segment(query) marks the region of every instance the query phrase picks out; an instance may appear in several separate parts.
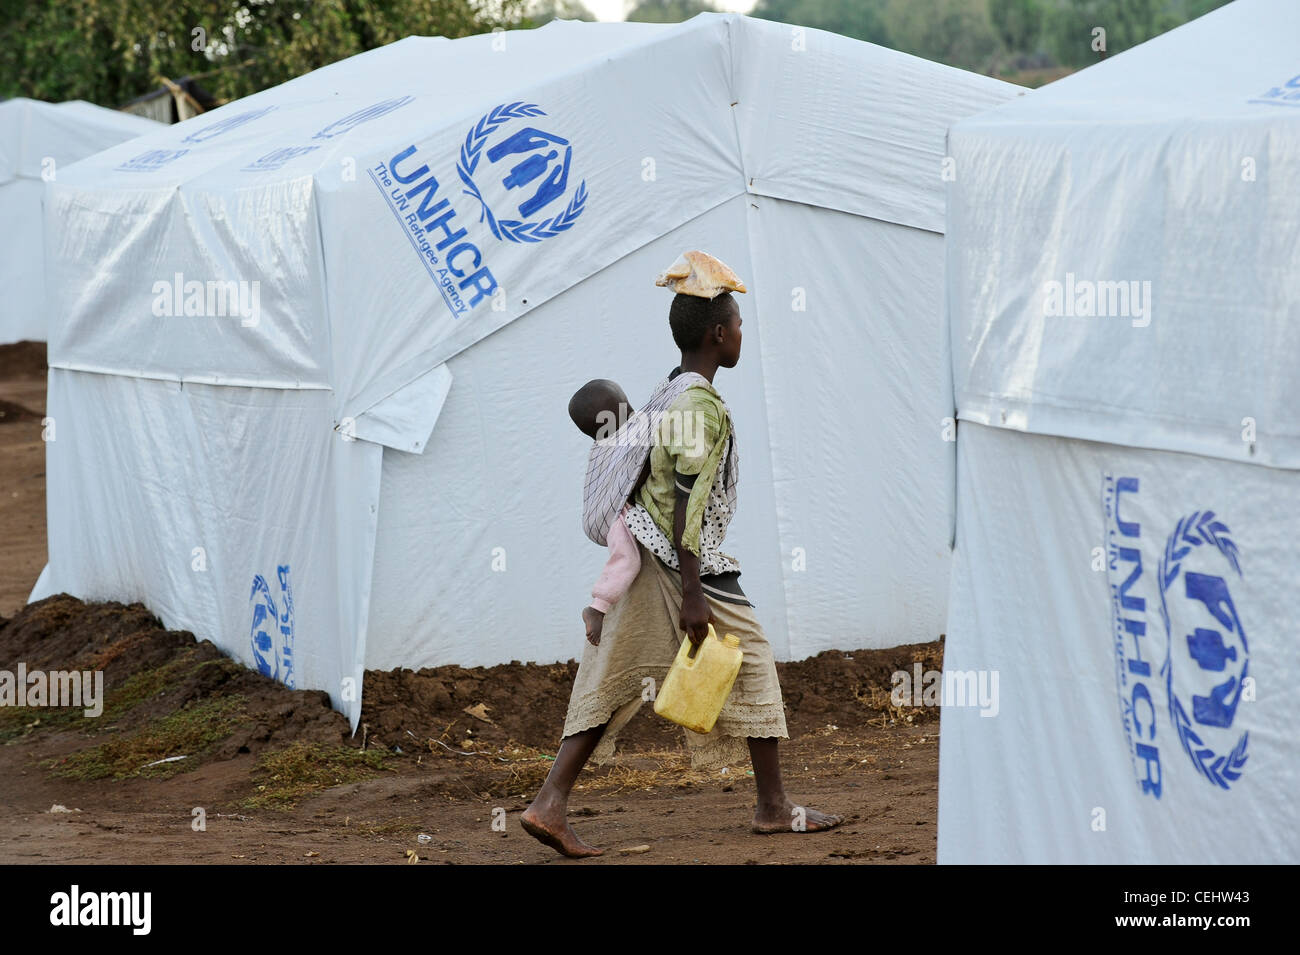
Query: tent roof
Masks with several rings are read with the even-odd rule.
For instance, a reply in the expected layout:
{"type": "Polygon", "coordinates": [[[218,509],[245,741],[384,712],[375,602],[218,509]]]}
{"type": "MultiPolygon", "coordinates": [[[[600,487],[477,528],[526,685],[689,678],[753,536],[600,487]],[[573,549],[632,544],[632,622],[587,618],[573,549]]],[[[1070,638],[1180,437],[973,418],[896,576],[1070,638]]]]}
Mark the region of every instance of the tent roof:
{"type": "Polygon", "coordinates": [[[1300,273],[1294,268],[1300,241],[1300,117],[1300,7],[1289,0],[1238,0],[1208,15],[1015,101],[954,124],[948,138],[957,173],[948,201],[949,306],[956,396],[960,417],[995,426],[1300,468],[1300,425],[1292,412],[1300,397],[1291,357],[1300,351],[1300,273]]]}
{"type": "MultiPolygon", "coordinates": [[[[802,202],[930,231],[943,230],[942,137],[950,122],[1017,94],[1017,87],[835,35],[729,14],[703,14],[681,24],[553,22],[542,28],[449,40],[413,37],[338,63],[91,158],[63,175],[46,192],[51,287],[59,296],[51,323],[50,360],[55,367],[147,377],[281,388],[325,388],[338,393],[341,418],[358,417],[474,343],[644,245],[745,192],[802,202]],[[573,148],[567,223],[544,236],[501,233],[467,175],[510,206],[537,186],[510,192],[509,181],[532,177],[543,157],[490,156],[510,130],[541,126],[573,148]],[[180,310],[191,283],[256,281],[262,319],[255,326],[180,310]],[[447,276],[453,264],[489,271],[500,298],[491,301],[447,276]],[[497,124],[497,110],[535,108],[535,117],[497,124]]],[[[557,202],[534,219],[559,223],[565,203],[557,202]]]]}
{"type": "MultiPolygon", "coordinates": [[[[682,71],[683,59],[673,55],[703,36],[715,41],[707,53],[726,62],[725,85],[706,92],[735,106],[736,148],[753,191],[942,232],[942,195],[932,187],[948,120],[1002,101],[1015,86],[835,34],[729,14],[706,13],[678,24],[554,20],[540,28],[449,39],[413,36],[338,62],[155,133],[151,138],[108,154],[82,168],[73,182],[88,186],[173,190],[180,185],[222,188],[235,176],[265,184],[319,171],[361,147],[373,153],[473,120],[494,104],[518,100],[563,76],[588,74],[615,78],[613,85],[590,89],[588,95],[625,96],[617,81],[621,70],[600,71],[599,67],[652,55],[663,70],[682,71]],[[186,154],[156,170],[123,170],[122,164],[148,149],[186,150],[186,154]],[[247,167],[284,146],[317,147],[275,168],[252,170],[247,167]]],[[[627,100],[626,108],[656,115],[676,104],[627,100]]]]}
{"type": "Polygon", "coordinates": [[[1297,44],[1300,39],[1300,7],[1289,0],[1236,0],[1206,15],[1041,88],[1033,93],[958,122],[953,129],[965,132],[1003,126],[1095,124],[1113,126],[1136,124],[1179,124],[1218,125],[1231,120],[1277,122],[1276,108],[1290,106],[1300,117],[1300,87],[1291,87],[1289,100],[1283,86],[1300,71],[1297,44]]]}
{"type": "Polygon", "coordinates": [[[60,165],[68,164],[123,141],[161,129],[160,124],[137,116],[101,107],[82,101],[71,101],[55,104],[24,98],[16,98],[0,102],[0,184],[15,178],[41,179],[43,161],[50,156],[60,165]]]}

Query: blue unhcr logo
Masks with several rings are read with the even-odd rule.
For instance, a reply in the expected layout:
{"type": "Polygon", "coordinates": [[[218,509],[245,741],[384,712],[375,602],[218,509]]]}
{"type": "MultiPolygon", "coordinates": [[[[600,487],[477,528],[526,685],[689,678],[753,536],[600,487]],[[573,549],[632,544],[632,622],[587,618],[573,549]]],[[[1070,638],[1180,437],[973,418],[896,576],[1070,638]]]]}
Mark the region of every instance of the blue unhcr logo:
{"type": "Polygon", "coordinates": [[[1247,103],[1286,106],[1300,108],[1300,74],[1298,74],[1281,85],[1270,89],[1259,96],[1248,100],[1247,103]]]}
{"type": "Polygon", "coordinates": [[[536,104],[515,103],[499,105],[481,118],[468,134],[462,147],[457,170],[468,194],[476,199],[493,235],[499,240],[517,242],[537,242],[568,230],[583,212],[587,196],[585,180],[580,181],[567,200],[573,149],[568,139],[540,129],[529,122],[534,117],[546,115],[536,104]],[[474,175],[500,183],[501,199],[489,203],[474,175]],[[535,218],[546,210],[552,212],[548,218],[535,218]],[[480,164],[485,157],[487,161],[481,171],[480,164]]]}
{"type": "Polygon", "coordinates": [[[294,621],[294,608],[289,576],[290,565],[281,565],[277,567],[280,596],[280,608],[277,612],[277,602],[265,578],[259,574],[254,577],[250,597],[252,611],[251,644],[258,671],[282,683],[290,689],[295,689],[295,677],[293,661],[294,621]]]}
{"type": "Polygon", "coordinates": [[[198,144],[225,134],[267,114],[277,107],[269,106],[259,109],[250,110],[223,118],[185,136],[182,141],[190,143],[198,144]]]}
{"type": "Polygon", "coordinates": [[[186,149],[167,150],[163,149],[154,149],[138,154],[117,167],[118,171],[139,172],[148,172],[157,170],[187,154],[190,150],[186,149]]]}
{"type": "Polygon", "coordinates": [[[291,160],[318,150],[319,146],[291,146],[277,149],[264,155],[240,170],[244,172],[261,172],[278,170],[291,160]]]}
{"type": "Polygon", "coordinates": [[[1195,511],[1176,522],[1173,532],[1165,539],[1154,568],[1142,566],[1142,522],[1133,519],[1139,512],[1140,479],[1104,474],[1102,492],[1107,538],[1107,575],[1111,596],[1116,685],[1136,778],[1143,794],[1160,799],[1163,787],[1158,714],[1167,713],[1171,727],[1196,771],[1211,783],[1227,791],[1240,778],[1247,759],[1249,733],[1233,727],[1241,701],[1249,698],[1249,646],[1230,584],[1243,578],[1239,552],[1227,525],[1212,511],[1195,511]],[[1160,623],[1149,613],[1159,604],[1160,623]],[[1163,647],[1152,640],[1163,636],[1163,647]]]}
{"type": "Polygon", "coordinates": [[[1235,733],[1233,724],[1248,675],[1249,653],[1246,635],[1228,581],[1243,577],[1237,548],[1226,525],[1211,511],[1198,511],[1181,519],[1167,540],[1159,566],[1161,611],[1168,644],[1162,672],[1165,676],[1169,713],[1180,742],[1196,770],[1212,783],[1226,790],[1239,778],[1247,760],[1248,732],[1235,733]]]}
{"type": "MultiPolygon", "coordinates": [[[[573,148],[568,139],[535,126],[535,117],[546,115],[536,104],[514,103],[497,106],[472,127],[460,152],[457,174],[466,188],[459,191],[479,203],[479,222],[486,222],[494,237],[502,242],[535,243],[569,230],[580,216],[588,198],[584,179],[572,189],[573,148]]],[[[413,143],[367,171],[436,286],[453,318],[462,318],[500,287],[487,261],[493,250],[479,245],[452,200],[463,202],[431,168],[436,160],[423,158],[413,143]]]]}
{"type": "Polygon", "coordinates": [[[1111,636],[1115,658],[1115,676],[1123,726],[1127,739],[1135,776],[1142,793],[1158,800],[1162,794],[1163,782],[1157,734],[1157,708],[1153,692],[1159,693],[1161,688],[1153,677],[1151,662],[1156,658],[1148,643],[1147,606],[1151,583],[1142,566],[1140,521],[1125,520],[1126,500],[1134,504],[1140,489],[1139,478],[1104,474],[1101,500],[1106,521],[1106,569],[1112,608],[1111,636]]]}
{"type": "Polygon", "coordinates": [[[415,96],[405,95],[378,102],[358,110],[326,126],[313,135],[312,139],[327,140],[344,134],[361,124],[381,117],[413,101],[415,96]]]}

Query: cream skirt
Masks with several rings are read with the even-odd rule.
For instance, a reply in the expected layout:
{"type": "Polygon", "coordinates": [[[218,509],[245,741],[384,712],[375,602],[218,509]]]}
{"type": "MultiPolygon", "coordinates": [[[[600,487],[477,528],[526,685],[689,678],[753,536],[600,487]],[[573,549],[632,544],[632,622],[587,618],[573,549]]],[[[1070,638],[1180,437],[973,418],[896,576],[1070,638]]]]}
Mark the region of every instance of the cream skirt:
{"type": "MultiPolygon", "coordinates": [[[[678,628],[682,597],[680,577],[638,542],[642,567],[625,597],[612,607],[604,620],[600,646],[584,641],[584,651],[570,698],[563,735],[567,736],[609,723],[591,760],[601,765],[613,756],[617,734],[662,683],[685,635],[678,628]]],[[[728,602],[706,593],[718,635],[733,634],[739,638],[744,658],[738,678],[713,730],[704,736],[684,729],[694,767],[709,768],[748,761],[747,737],[787,737],[784,707],[773,655],[751,605],[728,602]]]]}

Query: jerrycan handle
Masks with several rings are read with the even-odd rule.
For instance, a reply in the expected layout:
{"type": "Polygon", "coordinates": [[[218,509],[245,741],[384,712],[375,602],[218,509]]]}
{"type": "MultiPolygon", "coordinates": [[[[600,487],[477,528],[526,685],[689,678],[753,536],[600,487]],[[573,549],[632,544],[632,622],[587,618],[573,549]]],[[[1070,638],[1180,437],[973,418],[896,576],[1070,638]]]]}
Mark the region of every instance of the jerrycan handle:
{"type": "MultiPolygon", "coordinates": [[[[687,652],[687,658],[693,662],[703,644],[703,640],[699,646],[692,643],[687,652]]],[[[708,631],[705,640],[712,639],[719,639],[716,633],[712,623],[708,623],[708,631]]],[[[689,635],[686,639],[689,641],[689,635]]]]}

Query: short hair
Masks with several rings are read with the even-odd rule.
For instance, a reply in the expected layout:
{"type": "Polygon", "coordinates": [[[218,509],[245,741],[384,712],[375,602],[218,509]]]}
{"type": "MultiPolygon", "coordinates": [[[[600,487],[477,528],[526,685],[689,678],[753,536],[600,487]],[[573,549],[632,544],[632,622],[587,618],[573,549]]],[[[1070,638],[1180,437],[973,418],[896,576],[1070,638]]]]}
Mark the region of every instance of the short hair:
{"type": "Polygon", "coordinates": [[[729,304],[734,300],[728,290],[711,299],[679,293],[675,295],[670,307],[669,322],[674,341],[681,351],[690,351],[699,347],[709,329],[720,323],[725,324],[729,317],[729,304]]]}
{"type": "Polygon", "coordinates": [[[609,422],[601,420],[600,415],[604,412],[611,413],[613,422],[621,422],[624,415],[623,406],[630,406],[625,393],[617,383],[606,379],[594,379],[577,390],[571,398],[568,407],[568,412],[573,422],[584,434],[595,440],[600,427],[609,422]]]}

